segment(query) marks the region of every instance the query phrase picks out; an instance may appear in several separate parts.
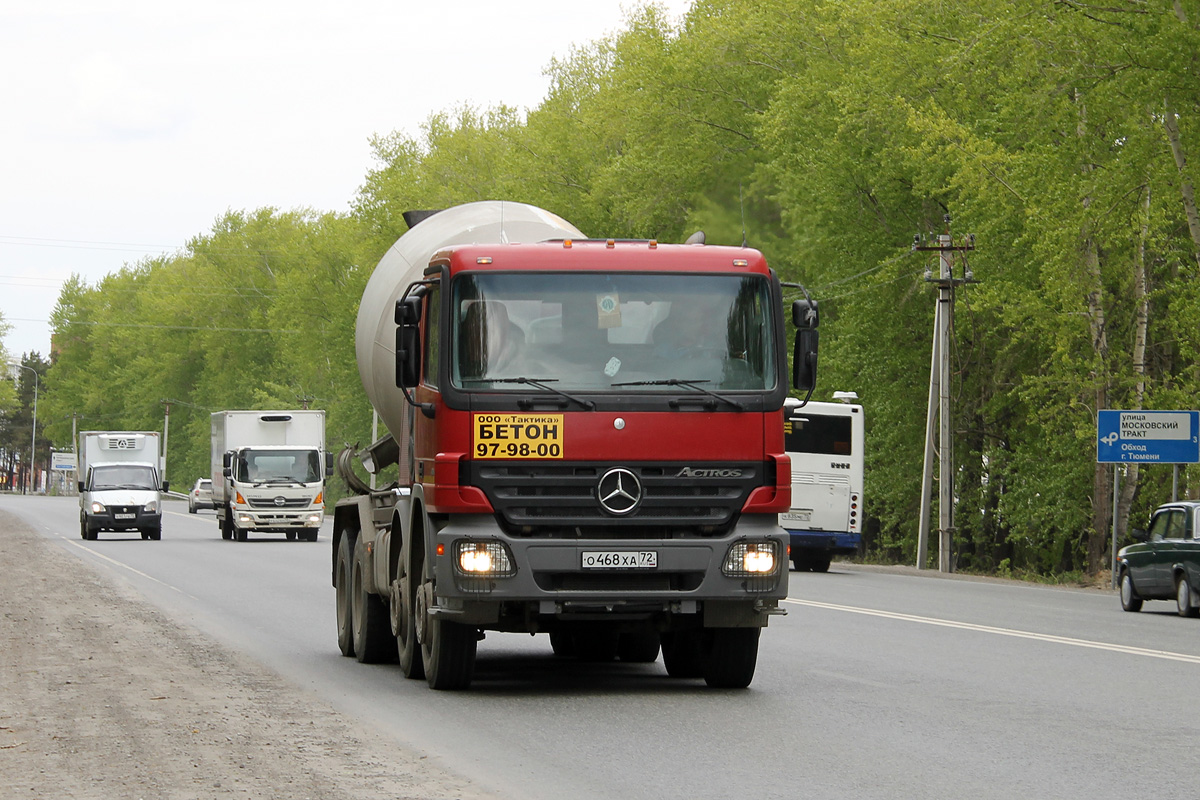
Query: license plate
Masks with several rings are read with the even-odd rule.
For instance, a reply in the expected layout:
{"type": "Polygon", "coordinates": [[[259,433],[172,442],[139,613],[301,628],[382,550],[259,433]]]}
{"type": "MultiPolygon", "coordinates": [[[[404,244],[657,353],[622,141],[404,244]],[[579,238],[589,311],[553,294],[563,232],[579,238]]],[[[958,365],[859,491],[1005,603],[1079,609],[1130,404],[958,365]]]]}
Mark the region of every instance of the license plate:
{"type": "Polygon", "coordinates": [[[116,513],[113,518],[120,520],[128,520],[136,518],[136,514],[132,513],[116,513]]]}
{"type": "Polygon", "coordinates": [[[584,551],[581,555],[581,568],[586,569],[657,569],[657,551],[584,551]]]}
{"type": "Polygon", "coordinates": [[[786,522],[811,522],[811,510],[805,510],[803,511],[798,511],[788,512],[781,515],[782,520],[786,522]]]}

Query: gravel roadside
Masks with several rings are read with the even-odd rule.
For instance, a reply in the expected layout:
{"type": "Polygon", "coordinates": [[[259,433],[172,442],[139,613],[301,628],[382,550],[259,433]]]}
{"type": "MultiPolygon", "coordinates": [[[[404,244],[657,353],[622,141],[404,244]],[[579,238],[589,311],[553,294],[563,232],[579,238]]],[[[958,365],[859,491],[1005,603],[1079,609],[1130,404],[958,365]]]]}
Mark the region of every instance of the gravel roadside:
{"type": "Polygon", "coordinates": [[[469,781],[449,773],[383,735],[339,713],[311,693],[291,685],[274,672],[193,630],[176,624],[135,593],[40,537],[14,516],[0,515],[0,798],[115,800],[119,798],[247,798],[254,800],[336,800],[342,798],[455,798],[482,800],[493,796],[469,781]]]}

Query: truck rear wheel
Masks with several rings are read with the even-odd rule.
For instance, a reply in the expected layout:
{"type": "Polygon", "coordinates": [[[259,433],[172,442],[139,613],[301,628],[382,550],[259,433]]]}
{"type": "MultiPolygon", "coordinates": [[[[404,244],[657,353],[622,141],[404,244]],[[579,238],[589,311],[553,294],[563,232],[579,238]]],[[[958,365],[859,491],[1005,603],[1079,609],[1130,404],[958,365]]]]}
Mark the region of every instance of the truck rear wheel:
{"type": "Polygon", "coordinates": [[[431,566],[425,558],[422,565],[422,583],[416,595],[415,615],[417,626],[417,637],[420,642],[422,658],[426,679],[430,687],[437,690],[466,689],[470,684],[473,676],[478,640],[476,629],[465,625],[447,621],[431,613],[430,609],[434,607],[435,597],[431,566]]]}
{"type": "Polygon", "coordinates": [[[706,683],[713,688],[746,688],[751,682],[755,672],[761,628],[716,628],[705,630],[705,640],[703,674],[706,683]]]}
{"type": "MultiPolygon", "coordinates": [[[[380,663],[396,659],[395,640],[391,634],[387,608],[379,596],[368,592],[366,588],[366,547],[362,536],[356,538],[352,567],[351,595],[354,653],[360,663],[380,663]]],[[[343,533],[343,541],[349,537],[343,533]]]]}
{"type": "Polygon", "coordinates": [[[660,648],[660,638],[658,632],[653,630],[621,633],[618,640],[617,651],[618,658],[623,662],[636,663],[652,663],[657,660],[660,648]]]}
{"type": "Polygon", "coordinates": [[[668,675],[673,678],[699,678],[703,673],[703,631],[698,630],[686,630],[664,633],[661,638],[663,659],[668,675]]]}
{"type": "Polygon", "coordinates": [[[334,576],[337,632],[339,650],[343,656],[349,657],[355,655],[352,630],[350,593],[351,589],[351,556],[348,542],[350,537],[343,533],[339,539],[334,576]]]}
{"type": "MultiPolygon", "coordinates": [[[[415,598],[416,582],[411,577],[416,571],[413,567],[409,542],[404,543],[397,566],[397,572],[391,596],[393,630],[395,634],[398,656],[401,669],[406,678],[418,680],[425,678],[423,659],[420,644],[417,640],[415,613],[415,598]]],[[[399,520],[394,521],[394,530],[398,530],[399,520]]]]}

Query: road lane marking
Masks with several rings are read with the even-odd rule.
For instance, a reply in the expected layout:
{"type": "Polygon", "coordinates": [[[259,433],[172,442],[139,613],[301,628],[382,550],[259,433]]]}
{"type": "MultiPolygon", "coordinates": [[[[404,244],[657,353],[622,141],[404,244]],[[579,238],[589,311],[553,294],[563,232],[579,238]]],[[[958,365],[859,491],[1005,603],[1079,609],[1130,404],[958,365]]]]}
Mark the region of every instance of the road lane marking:
{"type": "Polygon", "coordinates": [[[63,542],[113,565],[124,569],[193,600],[199,601],[199,599],[176,587],[139,570],[131,566],[84,546],[61,534],[56,534],[63,542]]]}
{"type": "Polygon", "coordinates": [[[896,620],[1019,638],[1154,658],[1200,664],[1200,656],[1061,636],[920,616],[880,610],[789,598],[785,598],[782,602],[811,607],[867,615],[896,620]]]}

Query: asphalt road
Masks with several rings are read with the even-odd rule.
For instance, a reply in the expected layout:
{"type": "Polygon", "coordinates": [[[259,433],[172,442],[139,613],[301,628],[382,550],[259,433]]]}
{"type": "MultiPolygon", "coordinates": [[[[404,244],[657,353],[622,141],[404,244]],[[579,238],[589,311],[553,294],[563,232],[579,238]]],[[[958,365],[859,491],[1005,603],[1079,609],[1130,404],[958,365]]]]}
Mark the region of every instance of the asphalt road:
{"type": "Polygon", "coordinates": [[[776,618],[763,636],[756,679],[748,691],[715,691],[698,682],[669,680],[662,665],[586,664],[554,659],[547,638],[493,633],[480,645],[476,681],[467,693],[432,692],[423,682],[405,680],[395,666],[366,666],[340,656],[336,646],[329,532],[316,544],[265,537],[245,543],[221,540],[211,511],[189,516],[184,503],[169,503],[160,543],[110,532],[88,543],[79,538],[78,511],[73,498],[2,496],[0,508],[22,517],[43,535],[111,577],[131,586],[174,619],[252,657],[337,707],[501,794],[530,800],[683,798],[1125,798],[1150,785],[1159,796],[1185,796],[1194,791],[1194,751],[1200,728],[1191,705],[1200,675],[1200,620],[1177,618],[1173,603],[1148,602],[1140,615],[1121,612],[1116,594],[833,567],[829,574],[793,573],[787,617],[776,618]]]}

